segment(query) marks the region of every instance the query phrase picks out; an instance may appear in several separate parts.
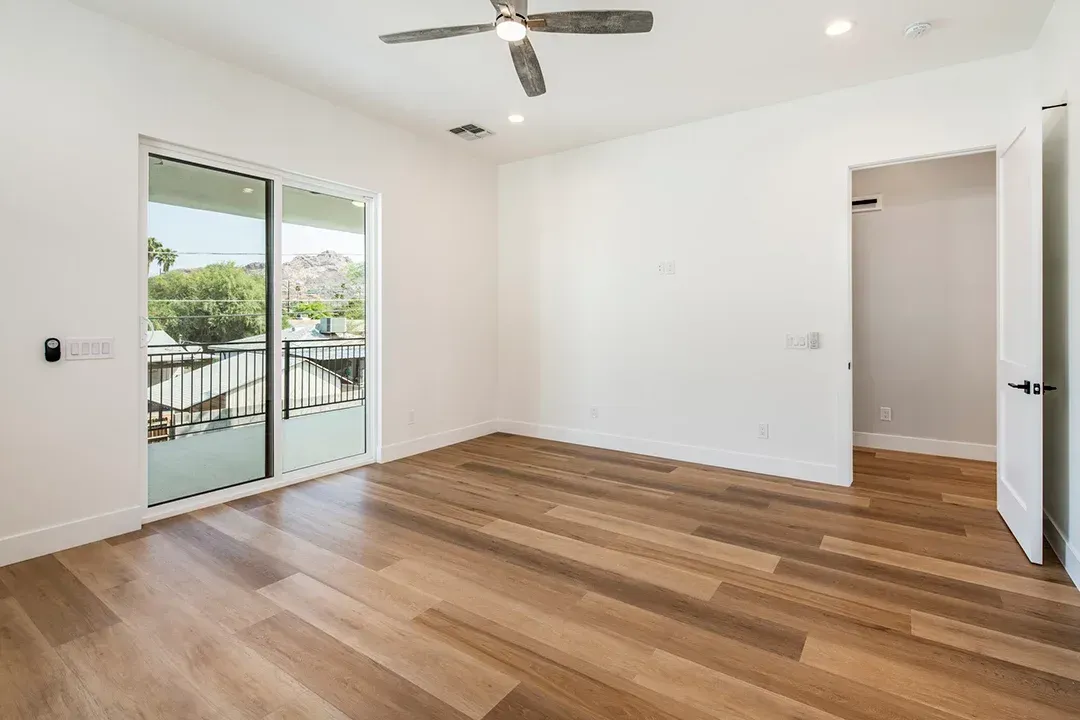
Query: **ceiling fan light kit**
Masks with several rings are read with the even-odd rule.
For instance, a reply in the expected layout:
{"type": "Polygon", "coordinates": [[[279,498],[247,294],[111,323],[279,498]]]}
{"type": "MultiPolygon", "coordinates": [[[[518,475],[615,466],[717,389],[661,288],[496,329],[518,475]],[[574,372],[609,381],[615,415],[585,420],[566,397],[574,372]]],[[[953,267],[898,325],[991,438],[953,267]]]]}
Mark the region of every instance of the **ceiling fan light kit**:
{"type": "Polygon", "coordinates": [[[528,11],[528,0],[489,0],[498,14],[495,21],[487,24],[467,25],[403,32],[380,36],[383,43],[396,44],[417,42],[485,33],[494,31],[498,37],[508,43],[512,60],[522,85],[529,97],[535,97],[546,93],[546,83],[536,53],[528,36],[530,32],[595,35],[648,33],[652,30],[654,21],[652,12],[646,11],[569,11],[546,13],[529,16],[528,11]]]}
{"type": "Polygon", "coordinates": [[[523,40],[527,36],[528,30],[527,26],[517,18],[501,17],[496,22],[496,34],[505,41],[510,42],[517,42],[523,40]]]}

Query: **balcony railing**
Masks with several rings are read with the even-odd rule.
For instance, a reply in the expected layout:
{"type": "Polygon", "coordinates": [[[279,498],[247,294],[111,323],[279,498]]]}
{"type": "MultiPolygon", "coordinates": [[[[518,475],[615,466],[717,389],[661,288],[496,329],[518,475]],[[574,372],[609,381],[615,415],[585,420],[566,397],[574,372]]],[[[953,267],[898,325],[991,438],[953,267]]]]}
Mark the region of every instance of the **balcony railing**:
{"type": "Polygon", "coordinates": [[[325,411],[347,403],[362,403],[366,401],[365,373],[366,365],[366,344],[364,340],[350,341],[329,341],[317,340],[288,340],[283,342],[284,376],[283,417],[287,419],[293,416],[325,411]]]}
{"type": "MultiPolygon", "coordinates": [[[[179,436],[262,422],[268,409],[266,351],[262,342],[247,341],[206,345],[151,346],[148,357],[148,442],[169,441],[179,436]]],[[[283,381],[282,407],[284,419],[365,403],[366,341],[358,338],[335,340],[289,340],[282,343],[283,381]]]]}

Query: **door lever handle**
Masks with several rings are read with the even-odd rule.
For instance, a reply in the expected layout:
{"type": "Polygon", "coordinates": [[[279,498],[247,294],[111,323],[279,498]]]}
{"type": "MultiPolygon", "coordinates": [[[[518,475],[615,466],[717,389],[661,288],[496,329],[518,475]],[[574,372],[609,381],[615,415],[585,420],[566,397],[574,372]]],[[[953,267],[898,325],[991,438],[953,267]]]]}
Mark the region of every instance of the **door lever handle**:
{"type": "Polygon", "coordinates": [[[1058,387],[1049,385],[1044,385],[1043,388],[1046,393],[1052,392],[1058,390],[1058,387]]]}
{"type": "Polygon", "coordinates": [[[1009,387],[1016,389],[1023,390],[1027,394],[1031,394],[1031,381],[1026,380],[1021,384],[1008,383],[1009,387]]]}

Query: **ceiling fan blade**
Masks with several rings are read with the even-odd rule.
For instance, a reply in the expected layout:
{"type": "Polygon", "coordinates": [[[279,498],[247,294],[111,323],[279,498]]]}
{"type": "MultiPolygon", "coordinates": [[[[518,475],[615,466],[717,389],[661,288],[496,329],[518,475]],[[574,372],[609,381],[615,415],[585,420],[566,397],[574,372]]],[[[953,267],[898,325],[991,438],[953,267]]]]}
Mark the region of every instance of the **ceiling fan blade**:
{"type": "Polygon", "coordinates": [[[510,50],[514,64],[523,87],[529,97],[536,97],[546,93],[546,83],[537,56],[530,40],[526,37],[523,41],[509,43],[510,50]]]}
{"type": "Polygon", "coordinates": [[[653,29],[654,22],[653,13],[648,11],[630,11],[612,10],[610,11],[574,11],[543,13],[531,16],[528,21],[529,30],[537,32],[583,34],[614,34],[647,33],[653,29]]]}
{"type": "Polygon", "coordinates": [[[491,3],[498,13],[508,17],[512,16],[514,11],[512,5],[513,4],[512,0],[491,0],[491,3]]]}
{"type": "Polygon", "coordinates": [[[383,42],[389,44],[398,44],[441,39],[489,32],[495,29],[493,23],[428,29],[403,32],[379,36],[383,42]]]}

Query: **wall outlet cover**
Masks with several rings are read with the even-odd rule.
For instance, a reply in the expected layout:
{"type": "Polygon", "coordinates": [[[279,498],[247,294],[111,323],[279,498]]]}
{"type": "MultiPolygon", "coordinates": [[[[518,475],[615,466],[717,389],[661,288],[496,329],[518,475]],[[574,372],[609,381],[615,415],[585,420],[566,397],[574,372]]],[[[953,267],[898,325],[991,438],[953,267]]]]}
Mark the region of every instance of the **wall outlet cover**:
{"type": "Polygon", "coordinates": [[[758,427],[758,438],[765,440],[769,439],[769,423],[760,423],[758,427]]]}
{"type": "Polygon", "coordinates": [[[892,422],[892,413],[891,408],[887,407],[880,407],[880,421],[892,422]]]}

